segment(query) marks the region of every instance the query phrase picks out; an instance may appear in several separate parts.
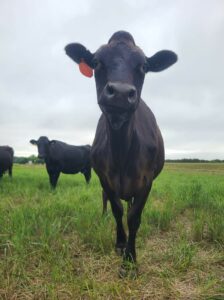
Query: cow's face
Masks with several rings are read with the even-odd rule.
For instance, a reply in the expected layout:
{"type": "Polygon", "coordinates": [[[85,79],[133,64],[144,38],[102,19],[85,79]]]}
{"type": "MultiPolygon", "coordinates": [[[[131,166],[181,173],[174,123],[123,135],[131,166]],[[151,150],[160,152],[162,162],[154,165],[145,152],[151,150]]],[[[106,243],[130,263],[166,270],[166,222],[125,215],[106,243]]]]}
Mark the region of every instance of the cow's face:
{"type": "Polygon", "coordinates": [[[130,117],[137,107],[140,99],[145,73],[144,71],[145,57],[143,53],[139,48],[135,46],[131,38],[126,40],[117,40],[112,38],[110,42],[107,45],[103,46],[95,53],[93,61],[98,103],[102,111],[108,119],[113,129],[119,129],[130,117]]]}
{"type": "Polygon", "coordinates": [[[140,100],[145,74],[150,71],[156,72],[164,70],[176,62],[177,58],[176,54],[167,50],[160,51],[150,58],[146,57],[142,50],[136,46],[133,37],[128,33],[123,31],[119,31],[112,36],[107,44],[102,46],[93,54],[80,44],[69,44],[65,49],[67,55],[80,65],[80,69],[83,74],[90,77],[92,68],[94,70],[96,85],[98,103],[102,111],[106,116],[112,128],[116,130],[121,128],[124,123],[128,120],[137,107],[140,100]]]}
{"type": "Polygon", "coordinates": [[[30,140],[30,143],[37,146],[38,150],[38,158],[42,159],[46,159],[48,157],[49,153],[49,149],[50,143],[51,143],[47,137],[43,136],[42,136],[37,140],[33,140],[35,139],[30,140]]]}

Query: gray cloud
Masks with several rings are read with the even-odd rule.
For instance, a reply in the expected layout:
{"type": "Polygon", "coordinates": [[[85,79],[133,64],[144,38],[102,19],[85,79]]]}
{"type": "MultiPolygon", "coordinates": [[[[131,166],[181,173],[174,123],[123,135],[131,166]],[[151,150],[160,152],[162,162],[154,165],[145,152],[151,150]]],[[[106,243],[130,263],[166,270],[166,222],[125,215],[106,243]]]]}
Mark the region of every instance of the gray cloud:
{"type": "Polygon", "coordinates": [[[51,138],[60,139],[73,144],[81,144],[92,143],[96,126],[100,113],[96,100],[94,80],[84,78],[80,74],[77,67],[64,53],[64,47],[68,42],[79,41],[92,51],[96,50],[100,45],[107,42],[113,32],[122,29],[132,33],[137,43],[144,51],[147,56],[151,56],[157,51],[163,49],[172,49],[178,53],[179,61],[175,66],[161,73],[147,75],[142,95],[155,114],[165,140],[167,157],[180,157],[223,158],[224,149],[223,116],[224,106],[223,75],[224,61],[222,57],[224,50],[224,2],[215,0],[195,1],[174,0],[170,1],[124,0],[111,2],[109,7],[105,1],[77,1],[67,0],[62,2],[58,0],[22,0],[18,1],[4,0],[0,2],[0,40],[1,44],[0,61],[0,143],[12,145],[18,155],[35,153],[35,149],[28,142],[30,138],[36,138],[41,135],[47,135],[51,138]]]}

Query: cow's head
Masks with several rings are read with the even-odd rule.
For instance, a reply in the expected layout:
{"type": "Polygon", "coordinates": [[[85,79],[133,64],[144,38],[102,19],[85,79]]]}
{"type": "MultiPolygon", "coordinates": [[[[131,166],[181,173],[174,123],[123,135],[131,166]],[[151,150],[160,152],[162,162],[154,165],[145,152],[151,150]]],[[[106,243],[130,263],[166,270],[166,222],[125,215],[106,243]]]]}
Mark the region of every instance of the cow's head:
{"type": "Polygon", "coordinates": [[[35,139],[30,140],[30,143],[37,146],[38,150],[38,158],[42,159],[46,159],[48,157],[49,153],[49,148],[53,141],[49,141],[48,137],[42,136],[37,140],[33,140],[35,139]]]}
{"type": "Polygon", "coordinates": [[[80,65],[80,71],[87,76],[91,78],[92,70],[94,70],[96,85],[98,103],[102,111],[106,116],[113,129],[119,129],[130,117],[137,107],[140,100],[145,74],[150,71],[157,72],[164,70],[169,67],[177,61],[177,56],[174,52],[166,50],[159,51],[151,57],[147,57],[139,47],[135,43],[134,38],[127,32],[121,31],[114,33],[107,44],[102,46],[93,54],[82,45],[77,43],[70,44],[65,47],[66,54],[80,65]]]}

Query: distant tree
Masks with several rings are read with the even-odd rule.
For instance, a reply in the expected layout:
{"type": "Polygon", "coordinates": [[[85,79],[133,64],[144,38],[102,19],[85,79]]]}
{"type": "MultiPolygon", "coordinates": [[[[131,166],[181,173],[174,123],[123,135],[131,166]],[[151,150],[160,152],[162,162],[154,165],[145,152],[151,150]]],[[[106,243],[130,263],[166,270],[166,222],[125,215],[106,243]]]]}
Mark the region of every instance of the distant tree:
{"type": "Polygon", "coordinates": [[[26,164],[28,162],[28,158],[26,157],[16,157],[15,155],[14,159],[14,163],[22,164],[26,164]]]}
{"type": "Polygon", "coordinates": [[[216,159],[212,160],[211,161],[211,162],[216,163],[220,163],[224,162],[224,160],[216,159]]]}
{"type": "Polygon", "coordinates": [[[166,159],[166,162],[179,163],[224,163],[224,160],[217,159],[211,160],[207,160],[194,158],[192,159],[188,158],[185,158],[181,159],[166,159]]]}
{"type": "Polygon", "coordinates": [[[21,164],[26,164],[30,162],[32,162],[34,164],[42,164],[45,162],[41,159],[40,159],[34,155],[32,155],[28,157],[16,157],[15,155],[14,159],[14,163],[21,164]]]}

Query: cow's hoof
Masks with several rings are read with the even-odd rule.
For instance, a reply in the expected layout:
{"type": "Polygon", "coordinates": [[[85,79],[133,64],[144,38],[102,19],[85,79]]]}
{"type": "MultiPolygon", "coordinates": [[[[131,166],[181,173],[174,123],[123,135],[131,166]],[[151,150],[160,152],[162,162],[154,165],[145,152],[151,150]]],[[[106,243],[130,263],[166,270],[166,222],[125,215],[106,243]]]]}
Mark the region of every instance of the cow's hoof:
{"type": "Polygon", "coordinates": [[[115,251],[117,255],[122,256],[124,255],[126,246],[126,243],[118,243],[120,244],[116,244],[115,247],[115,251]]]}
{"type": "Polygon", "coordinates": [[[122,278],[136,279],[138,275],[138,269],[136,263],[127,262],[123,262],[119,270],[119,277],[122,278]]]}

